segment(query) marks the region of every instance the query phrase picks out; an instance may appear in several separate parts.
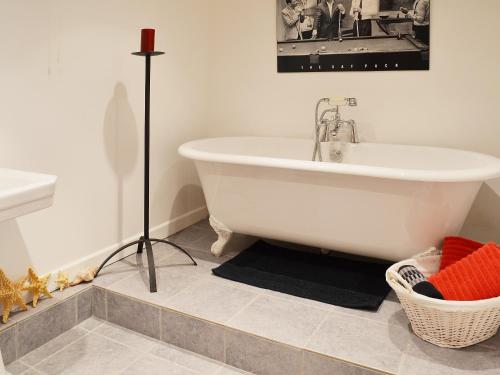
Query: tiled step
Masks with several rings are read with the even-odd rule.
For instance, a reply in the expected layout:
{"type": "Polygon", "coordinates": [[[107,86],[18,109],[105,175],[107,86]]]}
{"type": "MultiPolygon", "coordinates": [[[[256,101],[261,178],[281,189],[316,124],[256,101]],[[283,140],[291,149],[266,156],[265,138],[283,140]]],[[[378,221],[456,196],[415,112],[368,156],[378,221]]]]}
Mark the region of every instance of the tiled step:
{"type": "Polygon", "coordinates": [[[317,374],[357,374],[362,375],[387,374],[387,372],[379,371],[328,356],[309,350],[282,343],[240,330],[157,305],[101,288],[95,286],[93,298],[93,312],[95,316],[131,330],[235,367],[256,374],[288,375],[317,374]]]}
{"type": "MultiPolygon", "coordinates": [[[[158,352],[165,353],[166,348],[150,354],[150,349],[162,343],[168,346],[170,351],[179,351],[186,356],[196,356],[191,361],[204,364],[205,368],[200,374],[210,374],[213,367],[220,371],[212,374],[228,375],[240,373],[237,369],[251,373],[276,375],[285,374],[355,374],[360,375],[387,374],[378,371],[256,335],[221,324],[212,322],[92,285],[87,285],[58,294],[56,299],[42,301],[37,309],[32,309],[27,313],[15,315],[11,322],[0,331],[0,345],[8,371],[14,374],[58,374],[65,368],[64,361],[77,361],[76,366],[97,366],[91,358],[98,355],[91,347],[116,349],[118,358],[129,351],[113,344],[123,344],[146,355],[134,365],[141,367],[145,374],[154,372],[151,358],[147,359],[148,365],[143,363],[150,355],[158,357],[158,352]],[[90,332],[106,336],[116,342],[106,344],[101,337],[88,336],[90,332]],[[126,328],[127,335],[121,334],[116,327],[126,328]]],[[[135,356],[115,362],[118,369],[126,361],[138,359],[135,356]]],[[[131,373],[142,373],[130,363],[131,373]]],[[[160,359],[156,366],[167,366],[160,359]]]]}
{"type": "Polygon", "coordinates": [[[63,293],[56,293],[54,298],[41,300],[36,308],[29,307],[28,311],[24,312],[13,313],[7,324],[0,324],[0,346],[5,364],[9,364],[19,358],[36,349],[50,340],[67,331],[81,322],[91,317],[92,313],[92,303],[93,287],[88,284],[65,290],[63,293]]]}
{"type": "Polygon", "coordinates": [[[7,370],[13,375],[22,374],[64,374],[151,375],[158,374],[181,375],[240,375],[249,374],[224,364],[145,336],[115,325],[94,318],[90,318],[51,340],[42,346],[7,366],[7,370]]]}

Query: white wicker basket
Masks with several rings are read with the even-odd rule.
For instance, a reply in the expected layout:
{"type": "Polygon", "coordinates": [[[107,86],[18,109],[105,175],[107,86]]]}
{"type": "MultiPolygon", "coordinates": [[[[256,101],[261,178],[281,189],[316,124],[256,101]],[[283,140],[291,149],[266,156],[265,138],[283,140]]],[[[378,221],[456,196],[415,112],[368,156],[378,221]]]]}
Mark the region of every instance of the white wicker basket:
{"type": "Polygon", "coordinates": [[[411,287],[397,272],[402,265],[414,265],[427,277],[439,271],[441,251],[433,248],[426,252],[411,259],[402,261],[391,266],[386,273],[386,280],[397,295],[406,313],[415,334],[424,340],[439,346],[449,348],[460,348],[470,346],[488,339],[495,335],[500,325],[500,297],[478,301],[445,301],[427,297],[414,292],[411,287]]]}

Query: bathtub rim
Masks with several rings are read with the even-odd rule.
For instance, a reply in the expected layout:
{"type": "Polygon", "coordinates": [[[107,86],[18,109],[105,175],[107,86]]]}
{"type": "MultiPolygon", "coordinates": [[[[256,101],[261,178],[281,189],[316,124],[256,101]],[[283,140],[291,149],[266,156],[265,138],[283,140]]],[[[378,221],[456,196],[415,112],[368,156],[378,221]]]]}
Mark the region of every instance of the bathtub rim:
{"type": "Polygon", "coordinates": [[[329,173],[367,177],[382,178],[408,181],[431,182],[482,182],[500,177],[500,159],[490,155],[465,150],[440,147],[362,142],[365,144],[372,145],[406,146],[427,149],[449,150],[482,158],[488,165],[484,167],[463,169],[445,170],[406,169],[352,164],[344,164],[332,162],[315,162],[307,160],[289,159],[269,157],[240,155],[225,153],[202,151],[195,148],[196,144],[205,141],[226,140],[230,139],[239,140],[251,139],[255,140],[262,139],[271,139],[310,140],[303,138],[281,137],[265,137],[245,136],[243,137],[218,137],[204,138],[190,141],[179,146],[178,153],[183,157],[197,161],[211,162],[227,164],[298,170],[303,171],[329,173]]]}

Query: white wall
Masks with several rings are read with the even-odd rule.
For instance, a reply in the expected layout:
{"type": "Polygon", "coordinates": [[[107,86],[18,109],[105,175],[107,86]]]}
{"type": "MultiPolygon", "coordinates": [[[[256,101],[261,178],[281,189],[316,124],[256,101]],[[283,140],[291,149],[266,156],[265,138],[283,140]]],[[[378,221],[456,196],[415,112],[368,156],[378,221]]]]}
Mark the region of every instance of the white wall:
{"type": "Polygon", "coordinates": [[[151,227],[157,227],[155,233],[163,236],[203,217],[206,213],[195,170],[191,163],[178,157],[175,149],[184,141],[205,136],[206,130],[207,71],[205,67],[208,51],[206,43],[198,43],[208,24],[204,10],[191,2],[171,0],[85,0],[0,0],[0,32],[2,44],[0,55],[0,166],[54,174],[59,178],[53,207],[18,219],[0,223],[0,266],[13,278],[21,276],[31,264],[41,273],[57,271],[62,268],[73,271],[87,263],[94,264],[123,240],[140,232],[142,228],[143,176],[144,59],[129,54],[140,48],[140,29],[146,27],[157,28],[156,48],[168,53],[152,60],[151,227]]]}
{"type": "MultiPolygon", "coordinates": [[[[211,121],[210,134],[214,136],[245,135],[312,137],[314,106],[318,99],[325,96],[340,95],[358,97],[360,107],[346,112],[346,116],[357,120],[362,141],[443,146],[484,152],[500,157],[500,73],[500,52],[498,48],[497,15],[500,10],[500,2],[496,0],[482,0],[480,9],[473,9],[477,16],[471,16],[471,2],[464,0],[446,0],[432,1],[431,50],[431,70],[423,72],[301,73],[276,74],[276,4],[274,0],[257,0],[245,3],[244,9],[235,13],[234,0],[217,0],[211,3],[217,26],[211,33],[211,121]]],[[[500,241],[500,186],[485,185],[465,225],[463,234],[486,240],[500,241]]]]}

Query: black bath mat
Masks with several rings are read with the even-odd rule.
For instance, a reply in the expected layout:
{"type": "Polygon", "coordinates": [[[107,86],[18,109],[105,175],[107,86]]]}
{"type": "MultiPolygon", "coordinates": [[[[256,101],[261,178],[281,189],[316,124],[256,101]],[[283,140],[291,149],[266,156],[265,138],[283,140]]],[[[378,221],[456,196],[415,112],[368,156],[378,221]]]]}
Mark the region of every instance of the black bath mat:
{"type": "Polygon", "coordinates": [[[259,240],[251,247],[213,270],[215,275],[238,282],[335,305],[352,308],[375,310],[379,307],[391,289],[385,281],[385,271],[389,265],[384,263],[350,259],[296,251],[276,246],[259,240]]]}

